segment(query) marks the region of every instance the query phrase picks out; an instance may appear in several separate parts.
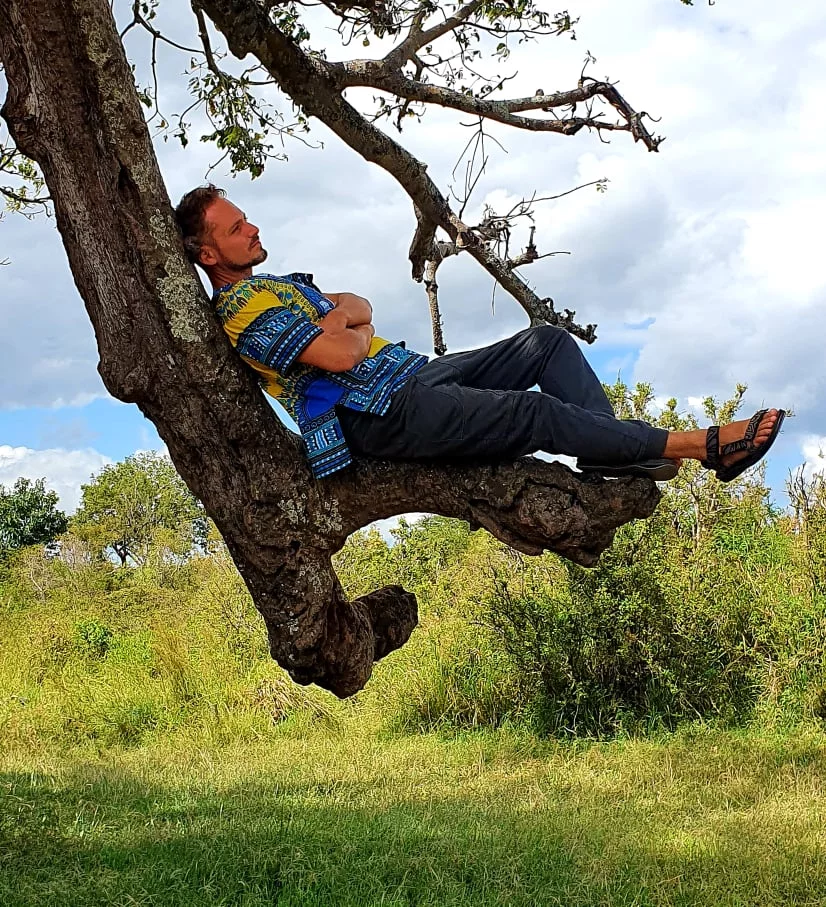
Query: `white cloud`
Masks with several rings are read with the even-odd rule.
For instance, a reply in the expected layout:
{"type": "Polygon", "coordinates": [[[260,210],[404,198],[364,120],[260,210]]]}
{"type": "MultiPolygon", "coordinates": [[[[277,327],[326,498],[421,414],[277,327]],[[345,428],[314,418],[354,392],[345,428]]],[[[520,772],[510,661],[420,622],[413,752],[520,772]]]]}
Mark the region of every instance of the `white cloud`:
{"type": "MultiPolygon", "coordinates": [[[[607,146],[584,132],[573,139],[490,128],[508,153],[493,152],[478,198],[502,207],[525,195],[556,193],[603,175],[611,179],[606,195],[587,190],[539,207],[536,220],[539,251],[568,249],[574,254],[539,261],[522,272],[537,290],[599,325],[600,343],[627,380],[649,380],[658,395],[686,400],[695,411],[703,395],[727,398],[738,381],[750,384],[749,400],[794,407],[800,434],[817,436],[826,420],[826,370],[823,365],[825,284],[819,252],[826,199],[826,129],[818,108],[826,85],[826,13],[821,0],[802,0],[781,7],[771,0],[736,0],[689,8],[673,0],[593,0],[583,8],[577,39],[520,46],[513,59],[521,74],[506,85],[514,94],[575,86],[586,47],[598,56],[592,75],[612,77],[632,104],[664,118],[652,127],[668,136],[658,155],[618,133],[607,146]]],[[[314,125],[313,137],[325,141],[323,152],[288,146],[289,164],[274,164],[255,184],[215,174],[261,228],[273,270],[310,270],[329,289],[361,290],[373,299],[379,332],[427,352],[431,344],[424,292],[410,281],[406,252],[414,225],[411,203],[391,179],[344,146],[324,128],[314,125]]],[[[16,326],[0,340],[0,406],[65,402],[102,392],[90,327],[65,266],[63,252],[49,225],[9,220],[3,222],[3,256],[12,257],[12,267],[0,269],[0,317],[16,326]]],[[[526,325],[524,313],[500,290],[491,314],[491,280],[464,255],[445,264],[438,274],[447,340],[452,350],[488,343],[526,325]]],[[[468,132],[451,113],[435,110],[400,136],[443,190],[468,132]]],[[[173,200],[198,181],[217,154],[194,140],[186,151],[158,142],[158,151],[173,200]]],[[[162,89],[170,110],[180,98],[180,58],[165,55],[162,89]]],[[[161,14],[189,24],[190,12],[170,6],[161,14]]]]}
{"type": "Polygon", "coordinates": [[[0,269],[0,322],[7,327],[0,335],[0,408],[7,409],[31,406],[81,406],[107,394],[96,369],[98,359],[92,327],[72,281],[64,250],[51,220],[29,221],[10,215],[0,223],[0,245],[11,264],[0,269]]]}
{"type": "Polygon", "coordinates": [[[29,448],[0,445],[0,484],[9,489],[20,476],[34,480],[46,477],[46,487],[58,492],[61,509],[69,513],[76,509],[80,500],[80,486],[89,482],[91,476],[104,466],[112,462],[110,458],[90,448],[80,450],[52,449],[36,450],[29,448]]]}
{"type": "Polygon", "coordinates": [[[809,436],[803,439],[801,446],[801,450],[803,458],[803,465],[804,475],[811,477],[814,473],[826,474],[826,436],[809,436]]]}

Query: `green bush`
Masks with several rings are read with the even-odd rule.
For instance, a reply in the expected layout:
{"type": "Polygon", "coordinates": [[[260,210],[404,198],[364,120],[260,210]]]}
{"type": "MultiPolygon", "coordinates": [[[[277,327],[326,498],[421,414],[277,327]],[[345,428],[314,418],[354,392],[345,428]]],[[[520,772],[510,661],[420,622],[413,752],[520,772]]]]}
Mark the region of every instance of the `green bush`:
{"type": "Polygon", "coordinates": [[[75,626],[75,646],[84,655],[94,658],[101,658],[105,657],[111,645],[114,635],[112,629],[94,619],[79,621],[75,626]]]}
{"type": "Polygon", "coordinates": [[[651,559],[652,540],[646,540],[647,526],[625,527],[595,568],[587,570],[565,563],[566,581],[550,588],[525,586],[518,575],[497,573],[496,587],[485,601],[485,620],[501,643],[531,700],[534,720],[542,732],[604,736],[656,726],[674,728],[680,721],[700,717],[732,721],[748,717],[758,698],[763,660],[749,609],[723,606],[701,595],[690,598],[676,593],[674,580],[651,559]]]}

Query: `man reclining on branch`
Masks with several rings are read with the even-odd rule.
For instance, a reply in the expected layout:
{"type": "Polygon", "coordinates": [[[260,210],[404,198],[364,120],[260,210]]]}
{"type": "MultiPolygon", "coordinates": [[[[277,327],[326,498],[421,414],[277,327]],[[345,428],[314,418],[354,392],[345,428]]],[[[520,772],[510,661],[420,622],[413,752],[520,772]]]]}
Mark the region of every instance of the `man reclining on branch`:
{"type": "Polygon", "coordinates": [[[668,432],[641,421],[617,419],[602,386],[568,331],[541,325],[479,350],[442,356],[433,360],[375,336],[370,302],[349,292],[322,294],[307,274],[251,274],[267,257],[256,228],[219,188],[210,185],[187,192],[175,211],[189,258],[204,269],[213,286],[216,311],[235,348],[260,377],[263,388],[282,404],[299,426],[313,474],[320,479],[351,464],[352,455],[399,460],[470,462],[508,460],[539,451],[578,457],[578,467],[610,476],[643,475],[659,481],[675,477],[681,458],[698,459],[726,483],[763,457],[778,434],[786,412],[762,409],[751,419],[698,431],[668,432]]]}

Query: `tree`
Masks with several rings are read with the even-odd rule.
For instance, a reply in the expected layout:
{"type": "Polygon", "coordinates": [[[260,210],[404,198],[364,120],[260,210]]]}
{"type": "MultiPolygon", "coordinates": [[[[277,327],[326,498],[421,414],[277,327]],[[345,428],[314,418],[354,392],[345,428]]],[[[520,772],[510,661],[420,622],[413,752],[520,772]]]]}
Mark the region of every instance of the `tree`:
{"type": "Polygon", "coordinates": [[[67,519],[64,513],[57,508],[58,496],[56,492],[46,490],[44,478],[33,481],[22,477],[17,479],[13,487],[8,490],[0,484],[0,557],[4,557],[10,552],[29,545],[47,545],[67,530],[67,519]]]}
{"type": "Polygon", "coordinates": [[[184,555],[206,539],[207,522],[199,502],[193,497],[168,459],[158,454],[142,453],[103,468],[93,481],[83,486],[81,503],[72,521],[72,529],[99,551],[112,550],[124,566],[130,561],[143,565],[153,545],[162,544],[177,554],[184,555]]]}
{"type": "MultiPolygon", "coordinates": [[[[9,87],[2,113],[18,151],[37,162],[42,171],[74,277],[96,331],[103,382],[115,398],[134,403],[153,421],[182,477],[216,523],[267,625],[272,655],[301,683],[315,682],[345,697],[364,686],[376,661],[405,642],[417,621],[416,600],[404,589],[391,585],[348,602],[329,560],[350,533],[372,521],[415,509],[465,519],[528,554],[552,549],[582,564],[592,564],[610,542],[617,526],[652,513],[660,496],[651,481],[586,481],[563,466],[528,458],[513,464],[459,468],[363,462],[330,481],[313,482],[295,437],[277,421],[216,323],[194,271],[185,261],[131,71],[107,0],[0,0],[0,59],[9,87]]],[[[573,24],[567,15],[547,16],[530,1],[478,0],[441,7],[429,0],[323,0],[345,40],[392,39],[394,47],[382,60],[333,63],[311,47],[299,5],[275,0],[193,0],[203,72],[193,77],[194,89],[215,120],[214,141],[255,173],[268,155],[264,132],[273,124],[250,97],[254,71],[234,77],[220,68],[207,19],[225,36],[232,54],[253,56],[300,110],[300,120],[318,117],[355,151],[393,174],[414,205],[418,226],[409,252],[415,279],[450,250],[465,250],[526,308],[533,322],[559,323],[591,340],[594,329],[576,327],[572,313],[557,314],[550,299],[538,299],[514,270],[538,252],[498,254],[496,224],[467,225],[419,162],[344,98],[345,89],[364,85],[385,93],[398,120],[429,102],[529,130],[571,135],[584,129],[627,132],[652,151],[660,143],[613,85],[582,76],[568,92],[539,92],[528,98],[494,100],[505,81],[495,78],[464,89],[461,74],[476,63],[478,42],[492,37],[500,57],[519,39],[568,33],[573,24]],[[451,41],[453,50],[439,51],[440,40],[451,41]],[[447,235],[446,246],[435,239],[439,228],[447,235]],[[615,119],[594,107],[600,101],[615,119]]],[[[157,0],[137,0],[132,23],[163,39],[151,21],[157,0]]]]}

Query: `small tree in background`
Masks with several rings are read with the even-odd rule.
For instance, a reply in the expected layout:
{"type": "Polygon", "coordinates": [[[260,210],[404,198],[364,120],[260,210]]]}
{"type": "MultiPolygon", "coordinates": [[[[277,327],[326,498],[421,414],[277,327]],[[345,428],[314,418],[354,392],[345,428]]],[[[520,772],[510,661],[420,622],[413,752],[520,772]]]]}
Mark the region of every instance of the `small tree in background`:
{"type": "Polygon", "coordinates": [[[158,453],[146,452],[127,457],[124,461],[106,466],[89,484],[82,486],[82,502],[72,521],[72,530],[100,553],[114,552],[123,567],[130,563],[142,565],[153,547],[161,546],[180,557],[205,543],[207,535],[207,519],[200,504],[188,490],[170,461],[158,453]]]}
{"type": "Polygon", "coordinates": [[[8,490],[0,484],[0,559],[4,559],[12,552],[23,547],[40,544],[46,545],[52,542],[62,533],[66,531],[68,523],[66,515],[57,507],[58,493],[46,489],[44,478],[34,481],[22,477],[17,479],[13,487],[8,490]]]}

